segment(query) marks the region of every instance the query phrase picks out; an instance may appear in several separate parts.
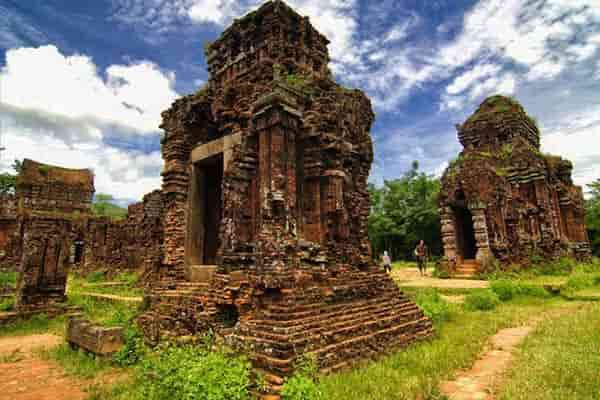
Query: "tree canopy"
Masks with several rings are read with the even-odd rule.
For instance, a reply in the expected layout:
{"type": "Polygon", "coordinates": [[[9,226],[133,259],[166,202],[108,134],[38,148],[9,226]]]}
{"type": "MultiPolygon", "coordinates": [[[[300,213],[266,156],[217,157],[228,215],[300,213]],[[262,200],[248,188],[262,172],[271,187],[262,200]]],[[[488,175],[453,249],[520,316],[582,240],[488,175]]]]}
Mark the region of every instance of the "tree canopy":
{"type": "Polygon", "coordinates": [[[16,187],[16,176],[21,170],[22,162],[18,160],[15,160],[12,166],[15,172],[16,173],[4,173],[0,174],[0,195],[10,194],[14,194],[16,187]]]}
{"type": "Polygon", "coordinates": [[[586,223],[588,230],[590,240],[592,247],[592,251],[595,256],[600,256],[600,179],[587,186],[590,188],[590,197],[586,202],[586,223]]]}
{"type": "Polygon", "coordinates": [[[127,210],[113,203],[115,199],[111,195],[99,193],[95,195],[94,202],[92,205],[92,209],[95,214],[101,216],[105,216],[110,217],[116,219],[120,219],[124,218],[127,214],[127,210]]]}
{"type": "Polygon", "coordinates": [[[400,178],[384,182],[383,187],[377,187],[372,184],[368,185],[371,199],[371,211],[369,219],[369,235],[375,255],[382,254],[386,249],[394,259],[413,259],[413,250],[419,240],[423,239],[429,248],[431,254],[437,255],[441,254],[440,221],[437,202],[440,186],[440,180],[419,170],[419,163],[414,161],[411,169],[400,178]]]}

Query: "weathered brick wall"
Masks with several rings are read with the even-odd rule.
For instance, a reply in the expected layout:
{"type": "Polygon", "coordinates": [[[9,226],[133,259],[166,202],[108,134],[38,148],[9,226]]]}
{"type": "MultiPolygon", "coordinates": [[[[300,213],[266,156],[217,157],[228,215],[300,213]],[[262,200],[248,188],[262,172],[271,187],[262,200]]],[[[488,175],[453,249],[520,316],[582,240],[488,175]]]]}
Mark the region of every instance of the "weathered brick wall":
{"type": "Polygon", "coordinates": [[[0,195],[0,270],[16,271],[20,258],[21,251],[20,230],[20,224],[17,215],[16,199],[14,195],[0,195]]]}
{"type": "Polygon", "coordinates": [[[144,196],[143,201],[129,206],[127,216],[124,220],[115,221],[105,217],[98,217],[90,218],[87,222],[87,229],[82,238],[85,244],[85,254],[81,264],[85,271],[102,269],[114,273],[121,271],[155,269],[154,264],[161,258],[163,237],[163,219],[164,209],[162,192],[158,190],[144,196]]]}
{"type": "Polygon", "coordinates": [[[526,262],[534,253],[550,257],[565,256],[585,258],[591,255],[584,220],[584,201],[581,188],[574,186],[571,177],[572,165],[568,160],[540,153],[539,131],[535,123],[520,105],[511,99],[496,95],[483,102],[475,113],[463,124],[458,127],[458,136],[465,149],[446,171],[442,179],[442,188],[440,200],[442,223],[442,233],[446,257],[459,263],[465,258],[461,244],[461,222],[456,210],[468,210],[472,214],[478,258],[483,261],[490,255],[504,263],[526,262]]]}

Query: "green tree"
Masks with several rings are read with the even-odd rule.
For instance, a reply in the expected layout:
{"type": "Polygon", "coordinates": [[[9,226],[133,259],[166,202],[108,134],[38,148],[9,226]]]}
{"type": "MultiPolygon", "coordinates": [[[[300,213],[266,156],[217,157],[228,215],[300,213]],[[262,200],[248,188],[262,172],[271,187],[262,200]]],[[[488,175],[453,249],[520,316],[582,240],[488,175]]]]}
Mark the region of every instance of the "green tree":
{"type": "Polygon", "coordinates": [[[101,216],[106,216],[117,219],[120,219],[125,217],[127,213],[127,210],[113,203],[114,199],[112,195],[106,194],[96,194],[92,205],[92,209],[95,214],[101,216]]]}
{"type": "Polygon", "coordinates": [[[369,219],[369,234],[375,255],[379,255],[386,249],[393,258],[409,259],[413,258],[413,250],[417,243],[421,239],[425,240],[432,254],[441,254],[440,222],[437,201],[440,188],[440,183],[438,179],[419,171],[419,163],[414,161],[411,169],[398,179],[385,181],[383,187],[378,188],[374,185],[368,185],[371,198],[371,211],[369,219]]]}
{"type": "Polygon", "coordinates": [[[586,202],[586,223],[593,253],[596,256],[600,256],[600,179],[597,179],[596,181],[588,185],[590,192],[590,197],[586,202]]]}
{"type": "Polygon", "coordinates": [[[14,162],[12,166],[14,170],[16,174],[7,173],[0,174],[0,194],[14,194],[16,189],[16,176],[21,170],[22,166],[22,162],[18,160],[14,160],[14,162]]]}

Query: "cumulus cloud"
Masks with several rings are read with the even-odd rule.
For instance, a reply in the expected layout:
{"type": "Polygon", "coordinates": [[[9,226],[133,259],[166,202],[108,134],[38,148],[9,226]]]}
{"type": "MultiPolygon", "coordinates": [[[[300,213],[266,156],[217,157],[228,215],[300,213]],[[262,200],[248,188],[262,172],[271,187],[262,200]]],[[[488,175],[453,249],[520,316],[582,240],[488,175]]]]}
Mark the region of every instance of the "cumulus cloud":
{"type": "Polygon", "coordinates": [[[1,99],[0,108],[3,142],[7,149],[2,156],[5,161],[0,167],[5,170],[9,167],[6,160],[30,158],[67,167],[84,168],[93,168],[96,175],[96,186],[98,191],[112,194],[116,197],[132,199],[140,198],[144,193],[160,185],[160,156],[157,152],[148,154],[138,151],[127,151],[107,145],[105,141],[108,134],[132,138],[146,136],[159,140],[160,113],[170,105],[177,95],[173,88],[175,77],[173,73],[161,71],[155,64],[145,61],[136,62],[129,65],[111,65],[102,74],[90,58],[84,55],[63,55],[54,45],[35,48],[20,48],[6,51],[6,64],[0,72],[1,99]],[[39,65],[44,65],[42,74],[39,65]]]}

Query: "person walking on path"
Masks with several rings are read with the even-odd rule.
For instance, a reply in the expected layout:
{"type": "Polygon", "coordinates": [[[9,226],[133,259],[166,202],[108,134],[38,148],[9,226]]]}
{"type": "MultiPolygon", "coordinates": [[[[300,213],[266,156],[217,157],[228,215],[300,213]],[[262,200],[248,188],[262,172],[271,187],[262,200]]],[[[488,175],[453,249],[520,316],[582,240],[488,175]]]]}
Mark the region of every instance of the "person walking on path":
{"type": "Polygon", "coordinates": [[[384,251],[382,258],[384,269],[386,273],[390,273],[391,271],[391,259],[389,256],[387,251],[384,251]]]}
{"type": "Polygon", "coordinates": [[[418,268],[421,276],[425,276],[426,274],[428,251],[428,249],[423,240],[421,240],[415,249],[414,253],[416,257],[417,263],[418,268]]]}

